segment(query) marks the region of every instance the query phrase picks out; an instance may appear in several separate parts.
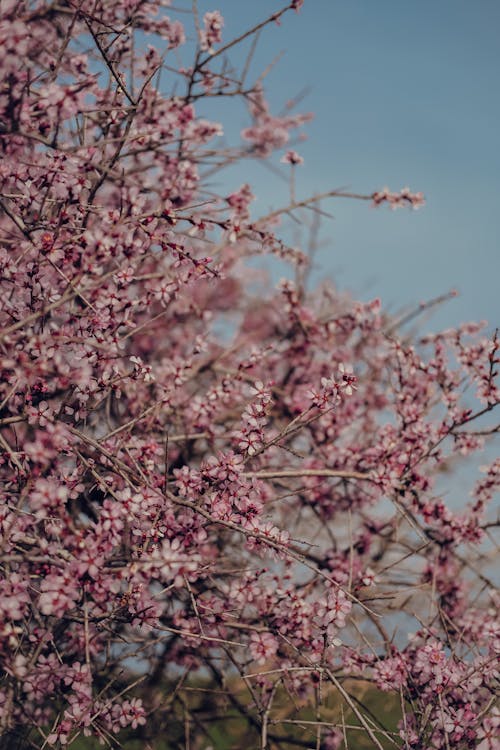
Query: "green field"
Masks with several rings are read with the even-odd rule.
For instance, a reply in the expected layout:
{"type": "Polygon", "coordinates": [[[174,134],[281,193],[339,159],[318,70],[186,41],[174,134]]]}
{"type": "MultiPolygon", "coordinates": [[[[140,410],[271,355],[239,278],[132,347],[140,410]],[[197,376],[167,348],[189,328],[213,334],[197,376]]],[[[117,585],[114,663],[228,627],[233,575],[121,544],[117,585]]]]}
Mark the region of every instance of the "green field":
{"type": "MultiPolygon", "coordinates": [[[[322,689],[321,704],[315,707],[283,692],[275,695],[267,723],[268,750],[295,750],[299,748],[319,749],[318,735],[328,724],[338,726],[343,736],[340,750],[377,750],[376,738],[384,750],[401,747],[397,726],[401,716],[400,695],[383,693],[364,681],[345,681],[343,686],[357,710],[374,733],[371,738],[354,711],[336,689],[322,689]]],[[[254,708],[249,714],[253,717],[253,722],[241,714],[232,703],[229,691],[215,691],[191,687],[180,692],[175,702],[175,713],[170,705],[168,726],[162,723],[160,710],[143,728],[121,734],[116,742],[109,738],[109,746],[129,750],[240,750],[261,750],[261,730],[258,711],[254,708]]],[[[75,750],[96,750],[103,747],[96,739],[78,737],[71,746],[75,750]]],[[[244,704],[242,692],[234,692],[231,697],[244,704]]]]}

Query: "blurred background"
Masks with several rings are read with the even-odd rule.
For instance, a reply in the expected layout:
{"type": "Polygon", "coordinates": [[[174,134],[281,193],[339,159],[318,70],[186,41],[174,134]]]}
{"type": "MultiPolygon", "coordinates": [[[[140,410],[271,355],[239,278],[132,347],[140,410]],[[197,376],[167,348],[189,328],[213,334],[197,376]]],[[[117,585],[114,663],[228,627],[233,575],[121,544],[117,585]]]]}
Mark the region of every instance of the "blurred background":
{"type": "MultiPolygon", "coordinates": [[[[398,311],[456,288],[460,295],[439,308],[423,326],[426,331],[456,325],[467,320],[488,320],[491,328],[499,323],[500,217],[500,83],[500,3],[496,0],[421,0],[417,3],[402,3],[398,0],[306,0],[299,14],[289,13],[261,33],[249,80],[275,61],[264,82],[273,114],[278,114],[289,99],[302,95],[296,111],[313,111],[315,119],[303,129],[307,139],[292,146],[304,157],[304,165],[296,168],[297,199],[338,187],[366,194],[386,186],[395,192],[406,186],[425,193],[426,205],[418,211],[371,209],[368,203],[336,199],[321,203],[335,218],[321,222],[321,246],[315,259],[315,278],[330,276],[341,290],[350,290],[360,301],[380,297],[386,310],[398,311]]],[[[259,198],[254,207],[257,215],[287,204],[289,169],[275,153],[269,166],[245,161],[213,180],[235,188],[248,180],[259,198]]],[[[219,8],[225,18],[224,41],[230,40],[281,6],[276,0],[198,0],[199,14],[219,8]]],[[[239,131],[251,123],[243,107],[234,110],[234,103],[216,99],[210,116],[224,123],[227,141],[236,144],[239,131]],[[229,127],[224,107],[232,107],[229,127]]],[[[242,65],[248,43],[229,55],[234,65],[242,65]]]]}

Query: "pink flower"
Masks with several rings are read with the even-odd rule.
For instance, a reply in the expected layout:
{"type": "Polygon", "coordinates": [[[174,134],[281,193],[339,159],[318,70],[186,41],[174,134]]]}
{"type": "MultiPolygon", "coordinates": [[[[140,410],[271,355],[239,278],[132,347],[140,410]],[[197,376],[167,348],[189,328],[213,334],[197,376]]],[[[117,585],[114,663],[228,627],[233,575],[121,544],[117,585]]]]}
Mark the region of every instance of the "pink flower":
{"type": "Polygon", "coordinates": [[[228,204],[233,208],[236,215],[245,218],[248,216],[248,209],[250,204],[255,198],[251,190],[249,185],[246,183],[240,187],[239,190],[232,193],[226,199],[228,204]]]}
{"type": "Polygon", "coordinates": [[[326,622],[335,624],[338,628],[345,627],[346,622],[345,621],[346,617],[350,612],[352,608],[352,604],[342,589],[339,588],[330,592],[327,597],[327,609],[325,617],[326,622]]]}
{"type": "Polygon", "coordinates": [[[345,394],[350,396],[356,388],[355,382],[356,384],[357,378],[353,374],[353,367],[349,364],[345,365],[342,363],[340,363],[338,368],[340,375],[340,380],[339,387],[343,390],[345,394]]]}
{"type": "Polygon", "coordinates": [[[152,572],[153,572],[165,582],[180,587],[185,585],[185,577],[199,570],[200,558],[199,554],[194,553],[190,553],[184,550],[180,538],[176,538],[172,541],[164,539],[160,546],[156,547],[151,555],[151,560],[147,567],[152,572]]]}
{"type": "Polygon", "coordinates": [[[22,578],[22,576],[16,573],[12,573],[8,580],[0,580],[0,623],[2,619],[13,620],[21,620],[25,615],[30,599],[28,588],[29,586],[29,581],[22,578]]]}
{"type": "Polygon", "coordinates": [[[38,604],[42,614],[60,617],[73,608],[80,595],[77,581],[65,574],[57,574],[53,573],[44,578],[41,583],[40,589],[41,591],[38,604]]]}
{"type": "Polygon", "coordinates": [[[263,664],[276,654],[278,649],[278,642],[275,636],[267,632],[252,632],[250,639],[250,653],[257,664],[263,664]]]}
{"type": "Polygon", "coordinates": [[[200,33],[201,41],[201,48],[208,51],[209,53],[213,53],[213,45],[222,42],[222,29],[224,25],[223,17],[219,11],[206,12],[203,18],[204,28],[200,33]]]}
{"type": "MultiPolygon", "coordinates": [[[[324,750],[340,750],[344,742],[344,735],[341,729],[335,728],[327,728],[325,732],[322,735],[322,745],[324,748],[324,750]]],[[[304,0],[299,0],[301,4],[304,0]]]]}
{"type": "Polygon", "coordinates": [[[51,515],[60,515],[64,510],[69,495],[67,486],[61,483],[54,477],[50,477],[44,478],[40,477],[33,483],[33,487],[28,499],[30,507],[39,519],[51,515]]]}
{"type": "Polygon", "coordinates": [[[126,700],[121,704],[115,704],[112,709],[113,731],[118,732],[122,728],[129,726],[135,729],[139,726],[144,725],[146,721],[145,711],[142,705],[142,700],[138,698],[133,698],[130,700],[126,700]]]}
{"type": "Polygon", "coordinates": [[[170,49],[174,49],[184,44],[186,40],[185,32],[183,24],[179,21],[171,21],[169,18],[165,34],[168,40],[170,49]]]}
{"type": "Polygon", "coordinates": [[[32,425],[37,424],[41,427],[45,427],[49,422],[53,420],[53,410],[45,400],[39,402],[37,406],[29,406],[27,409],[28,423],[32,425]]]}
{"type": "Polygon", "coordinates": [[[260,434],[254,431],[241,431],[234,434],[238,441],[238,447],[240,451],[245,452],[250,456],[255,455],[262,446],[262,442],[260,434]]]}
{"type": "Polygon", "coordinates": [[[372,194],[373,206],[378,206],[385,202],[387,202],[391,209],[395,209],[407,205],[415,209],[417,209],[426,203],[422,192],[412,193],[408,188],[404,188],[398,193],[391,193],[388,188],[383,188],[383,189],[372,194]]]}
{"type": "Polygon", "coordinates": [[[47,741],[49,745],[55,745],[59,743],[64,746],[68,743],[69,737],[73,729],[73,722],[67,719],[61,721],[56,727],[55,731],[52,731],[47,737],[47,741]]]}
{"type": "Polygon", "coordinates": [[[289,150],[281,157],[280,162],[289,164],[293,166],[300,165],[304,163],[304,159],[297,152],[293,150],[289,150]]]}
{"type": "Polygon", "coordinates": [[[428,643],[417,651],[415,658],[413,669],[419,676],[420,681],[430,681],[435,685],[440,685],[446,680],[449,675],[449,667],[447,658],[443,650],[443,644],[434,639],[430,639],[428,643]]]}
{"type": "Polygon", "coordinates": [[[406,685],[408,677],[408,670],[402,656],[398,656],[386,658],[380,661],[374,666],[373,673],[378,687],[382,690],[387,691],[399,690],[406,685]]]}
{"type": "Polygon", "coordinates": [[[477,750],[498,750],[498,742],[500,722],[500,714],[497,709],[494,708],[491,716],[485,718],[477,733],[477,738],[480,742],[477,746],[477,750]]]}

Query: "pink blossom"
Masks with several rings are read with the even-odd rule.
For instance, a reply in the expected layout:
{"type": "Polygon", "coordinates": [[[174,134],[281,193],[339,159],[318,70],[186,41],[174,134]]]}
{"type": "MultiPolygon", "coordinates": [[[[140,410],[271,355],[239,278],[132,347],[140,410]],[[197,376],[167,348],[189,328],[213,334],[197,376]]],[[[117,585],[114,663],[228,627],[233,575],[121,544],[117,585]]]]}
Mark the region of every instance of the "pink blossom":
{"type": "Polygon", "coordinates": [[[397,656],[384,659],[375,665],[373,671],[377,686],[384,691],[390,691],[399,690],[406,685],[408,678],[408,669],[402,656],[397,656]]]}
{"type": "Polygon", "coordinates": [[[385,202],[387,202],[391,209],[395,209],[407,205],[415,209],[417,209],[426,203],[422,192],[412,193],[409,188],[404,188],[398,193],[391,193],[388,188],[383,188],[383,189],[372,194],[373,206],[378,206],[385,202]]]}
{"type": "Polygon", "coordinates": [[[278,649],[278,642],[275,636],[267,632],[262,633],[258,632],[252,632],[250,639],[250,651],[257,664],[263,664],[270,660],[276,653],[278,649]]]}
{"type": "Polygon", "coordinates": [[[326,612],[324,616],[325,622],[334,624],[340,628],[345,627],[346,622],[346,618],[353,606],[342,589],[339,588],[330,592],[327,597],[326,612]]]}
{"type": "Polygon", "coordinates": [[[185,586],[185,577],[198,570],[200,560],[199,555],[186,553],[182,548],[180,540],[177,538],[172,541],[164,539],[160,546],[155,548],[151,556],[151,561],[148,566],[151,571],[157,573],[164,582],[172,583],[177,587],[185,586]]]}
{"type": "Polygon", "coordinates": [[[53,415],[53,411],[50,406],[46,401],[40,401],[36,407],[32,406],[28,407],[28,424],[38,424],[41,428],[47,425],[49,421],[52,421],[53,415]]]}
{"type": "Polygon", "coordinates": [[[300,165],[304,163],[304,159],[294,150],[288,150],[282,157],[280,160],[282,163],[286,163],[292,165],[292,166],[296,165],[300,165]]]}
{"type": "Polygon", "coordinates": [[[169,42],[169,48],[174,49],[184,44],[186,40],[185,32],[184,27],[180,21],[171,21],[169,19],[165,29],[162,33],[166,36],[169,42]]]}
{"type": "MultiPolygon", "coordinates": [[[[259,33],[303,6],[301,0],[277,5],[223,43],[220,11],[181,13],[171,2],[22,3],[4,0],[0,16],[0,68],[5,85],[0,91],[0,341],[0,656],[2,663],[0,724],[7,738],[28,736],[34,747],[67,747],[84,735],[90,744],[157,743],[159,730],[182,723],[192,747],[202,748],[211,729],[227,718],[227,687],[239,699],[230,706],[248,728],[247,744],[260,746],[265,714],[271,743],[279,736],[285,696],[297,721],[314,716],[341,679],[356,700],[364,690],[398,692],[406,717],[398,727],[402,746],[417,750],[494,750],[498,720],[490,702],[498,680],[498,595],[490,590],[495,517],[490,508],[500,482],[500,461],[485,467],[470,497],[453,473],[465,457],[472,461],[497,433],[499,336],[477,323],[423,336],[405,329],[375,300],[358,303],[323,276],[317,286],[288,221],[302,226],[315,197],[260,205],[259,175],[246,166],[244,184],[230,182],[246,160],[280,157],[294,169],[303,159],[293,148],[311,115],[293,110],[297,102],[269,102],[251,48],[259,33]],[[240,141],[220,137],[233,131],[241,103],[249,114],[240,141]],[[277,258],[284,278],[274,287],[263,278],[277,258]]],[[[405,189],[356,196],[377,205],[420,207],[424,196],[405,189]]],[[[342,731],[323,710],[312,742],[333,750],[343,743],[342,731]]]]}
{"type": "Polygon", "coordinates": [[[204,29],[200,32],[201,42],[201,48],[210,52],[213,53],[213,45],[221,43],[222,39],[222,29],[224,25],[223,17],[219,11],[206,12],[203,18],[204,29]]]}
{"type": "Polygon", "coordinates": [[[339,387],[343,390],[345,394],[350,396],[356,388],[355,384],[357,379],[353,374],[353,367],[349,364],[345,365],[341,362],[338,367],[340,375],[340,382],[339,387]]]}
{"type": "Polygon", "coordinates": [[[53,746],[59,743],[64,746],[68,743],[71,732],[73,728],[73,723],[69,720],[63,720],[56,726],[56,730],[52,732],[47,736],[47,740],[48,744],[53,746]]]}
{"type": "Polygon", "coordinates": [[[9,580],[0,580],[0,621],[4,619],[11,620],[21,620],[26,614],[27,606],[30,602],[29,587],[29,581],[24,579],[20,574],[15,573],[10,576],[9,580]]]}
{"type": "Polygon", "coordinates": [[[39,599],[39,603],[40,611],[45,615],[52,615],[60,617],[73,608],[79,596],[78,582],[66,575],[52,573],[43,579],[40,587],[41,593],[39,599]]]}
{"type": "Polygon", "coordinates": [[[255,198],[248,184],[244,184],[239,189],[239,190],[232,193],[226,198],[227,202],[234,211],[236,215],[244,218],[248,218],[248,209],[250,204],[255,198]]]}
{"type": "Polygon", "coordinates": [[[498,746],[498,729],[500,726],[500,716],[497,709],[493,709],[493,712],[491,716],[485,718],[477,733],[477,738],[480,742],[477,746],[477,750],[495,750],[498,746]]]}

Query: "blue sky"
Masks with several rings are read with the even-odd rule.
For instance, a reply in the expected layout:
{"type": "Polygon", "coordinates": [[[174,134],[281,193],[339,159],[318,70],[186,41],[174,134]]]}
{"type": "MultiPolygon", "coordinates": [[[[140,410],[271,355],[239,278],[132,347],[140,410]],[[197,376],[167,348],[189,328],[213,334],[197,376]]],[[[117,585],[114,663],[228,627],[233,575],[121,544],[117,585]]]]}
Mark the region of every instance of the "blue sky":
{"type": "MultiPolygon", "coordinates": [[[[498,279],[500,267],[500,84],[500,3],[495,0],[421,0],[417,3],[385,0],[307,0],[300,14],[288,13],[279,28],[274,25],[262,34],[252,71],[259,72],[281,52],[285,53],[266,79],[266,90],[275,113],[285,102],[307,87],[309,91],[298,109],[312,111],[316,119],[305,128],[308,139],[296,147],[306,160],[297,175],[297,195],[301,197],[341,186],[366,194],[386,185],[395,190],[407,185],[426,194],[427,205],[419,211],[372,209],[365,203],[337,201],[321,204],[336,217],[322,224],[323,245],[316,259],[316,277],[330,275],[340,289],[350,289],[359,300],[380,296],[386,308],[397,310],[456,288],[461,294],[438,311],[426,328],[449,327],[469,319],[487,319],[492,327],[500,322],[498,279]]],[[[228,40],[281,5],[273,0],[199,0],[200,13],[218,8],[225,16],[224,39],[228,40]]],[[[288,185],[262,166],[245,165],[232,170],[227,177],[235,187],[248,179],[259,197],[258,212],[287,203],[288,185]]],[[[243,109],[232,115],[228,135],[249,124],[243,109]]],[[[272,162],[282,170],[277,154],[272,162]]],[[[244,58],[233,53],[233,63],[244,58]]]]}

